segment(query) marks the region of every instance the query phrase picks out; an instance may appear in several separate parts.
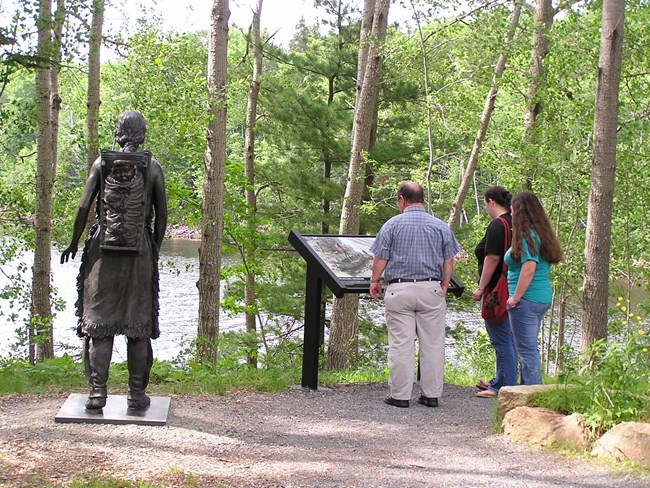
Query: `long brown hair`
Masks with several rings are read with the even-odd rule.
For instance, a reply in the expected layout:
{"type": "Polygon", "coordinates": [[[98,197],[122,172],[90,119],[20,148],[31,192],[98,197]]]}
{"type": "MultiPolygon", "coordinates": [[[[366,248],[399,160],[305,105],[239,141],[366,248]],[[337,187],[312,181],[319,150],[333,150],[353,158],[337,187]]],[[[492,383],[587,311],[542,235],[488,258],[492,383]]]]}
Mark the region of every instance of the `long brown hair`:
{"type": "Polygon", "coordinates": [[[532,232],[536,233],[540,240],[540,254],[542,258],[552,264],[557,264],[563,257],[560,244],[552,228],[549,220],[537,196],[529,192],[523,192],[516,195],[511,201],[512,213],[513,231],[511,257],[516,260],[521,259],[522,249],[522,237],[526,240],[531,255],[537,255],[538,252],[532,237],[532,232]]]}

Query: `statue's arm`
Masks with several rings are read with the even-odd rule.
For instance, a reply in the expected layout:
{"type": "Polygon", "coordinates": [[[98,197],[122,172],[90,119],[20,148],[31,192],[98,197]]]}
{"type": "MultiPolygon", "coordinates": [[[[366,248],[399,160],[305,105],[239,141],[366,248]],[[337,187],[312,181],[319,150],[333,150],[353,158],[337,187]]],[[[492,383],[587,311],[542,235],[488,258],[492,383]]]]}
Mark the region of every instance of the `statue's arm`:
{"type": "Polygon", "coordinates": [[[167,225],[167,204],[165,184],[162,169],[158,166],[155,176],[153,188],[152,203],[154,207],[155,214],[154,227],[153,231],[154,235],[154,239],[159,249],[162,244],[167,225]]]}
{"type": "Polygon", "coordinates": [[[100,160],[98,159],[92,166],[86,182],[77,213],[74,221],[72,238],[69,246],[61,253],[61,264],[67,262],[70,258],[74,258],[78,249],[78,243],[85,228],[90,208],[99,191],[101,180],[100,160]]]}

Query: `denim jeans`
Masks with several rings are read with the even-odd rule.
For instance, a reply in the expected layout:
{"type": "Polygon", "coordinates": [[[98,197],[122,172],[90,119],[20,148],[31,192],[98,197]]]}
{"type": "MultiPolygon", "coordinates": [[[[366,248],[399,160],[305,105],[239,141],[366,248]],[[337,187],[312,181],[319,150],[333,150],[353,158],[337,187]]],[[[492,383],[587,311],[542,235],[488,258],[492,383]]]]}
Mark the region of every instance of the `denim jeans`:
{"type": "Polygon", "coordinates": [[[513,334],[516,351],[519,359],[521,376],[521,384],[526,385],[543,384],[541,369],[541,360],[538,342],[538,338],[542,320],[545,313],[550,307],[551,303],[539,303],[530,301],[522,298],[515,308],[508,307],[509,318],[513,334]]]}
{"type": "Polygon", "coordinates": [[[494,349],[496,358],[496,370],[495,377],[490,382],[490,389],[498,392],[501,387],[506,386],[517,385],[517,361],[513,335],[508,316],[505,321],[501,323],[494,323],[486,320],[485,325],[490,341],[494,349]]]}

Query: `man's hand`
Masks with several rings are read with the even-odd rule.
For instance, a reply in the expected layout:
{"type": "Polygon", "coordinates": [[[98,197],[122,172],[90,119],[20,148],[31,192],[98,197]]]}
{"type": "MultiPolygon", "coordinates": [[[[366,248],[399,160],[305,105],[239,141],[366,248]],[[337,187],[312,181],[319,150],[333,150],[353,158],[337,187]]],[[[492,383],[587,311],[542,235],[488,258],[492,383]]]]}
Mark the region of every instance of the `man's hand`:
{"type": "Polygon", "coordinates": [[[382,292],[382,286],[380,282],[374,282],[370,284],[370,286],[369,291],[371,296],[373,299],[377,299],[378,297],[382,292]]]}
{"type": "Polygon", "coordinates": [[[67,263],[70,258],[74,259],[78,249],[76,244],[72,244],[62,252],[60,262],[62,264],[67,263]]]}

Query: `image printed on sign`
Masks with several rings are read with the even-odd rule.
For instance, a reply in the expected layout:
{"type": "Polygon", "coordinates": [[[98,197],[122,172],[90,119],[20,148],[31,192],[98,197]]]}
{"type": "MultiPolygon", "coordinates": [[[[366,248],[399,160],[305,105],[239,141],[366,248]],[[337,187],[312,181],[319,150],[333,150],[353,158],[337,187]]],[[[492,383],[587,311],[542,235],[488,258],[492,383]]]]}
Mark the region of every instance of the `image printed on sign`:
{"type": "Polygon", "coordinates": [[[338,278],[369,278],[371,273],[373,256],[369,249],[374,240],[374,236],[363,237],[345,236],[305,236],[304,239],[312,249],[338,278]]]}

